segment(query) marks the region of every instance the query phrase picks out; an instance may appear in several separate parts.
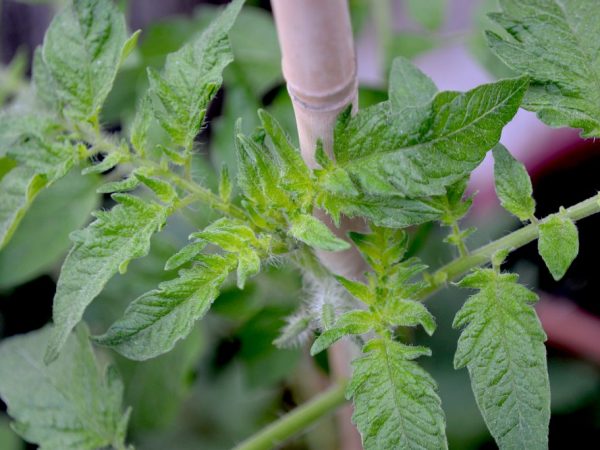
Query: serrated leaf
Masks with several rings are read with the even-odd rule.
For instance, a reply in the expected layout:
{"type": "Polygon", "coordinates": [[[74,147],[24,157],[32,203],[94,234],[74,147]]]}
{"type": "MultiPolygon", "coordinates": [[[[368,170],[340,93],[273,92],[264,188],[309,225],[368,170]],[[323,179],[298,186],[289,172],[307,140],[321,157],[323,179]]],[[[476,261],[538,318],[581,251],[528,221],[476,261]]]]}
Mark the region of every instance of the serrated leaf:
{"type": "Polygon", "coordinates": [[[346,171],[361,193],[376,196],[402,196],[413,198],[445,194],[445,187],[462,179],[480,163],[487,151],[497,143],[504,125],[510,121],[516,112],[528,84],[527,78],[505,80],[483,85],[465,93],[447,92],[438,93],[431,102],[427,119],[417,124],[411,123],[388,102],[383,102],[375,106],[361,110],[357,115],[351,118],[346,126],[336,127],[334,134],[334,151],[338,167],[346,171]]]}
{"type": "Polygon", "coordinates": [[[402,57],[398,57],[393,60],[390,73],[389,84],[389,96],[391,107],[396,113],[402,114],[411,125],[410,129],[416,124],[420,123],[427,118],[429,111],[428,106],[437,92],[437,88],[431,79],[422,72],[407,59],[402,57]]]}
{"type": "Polygon", "coordinates": [[[10,416],[14,419],[13,429],[26,440],[39,445],[41,449],[92,450],[112,445],[123,449],[124,434],[129,414],[122,411],[123,386],[116,372],[110,368],[101,372],[96,361],[85,328],[79,328],[75,336],[71,336],[66,343],[65,350],[53,364],[46,366],[43,361],[44,348],[51,334],[51,329],[47,327],[40,330],[6,339],[0,346],[0,395],[7,405],[10,416]]]}
{"type": "Polygon", "coordinates": [[[110,91],[116,75],[127,38],[125,20],[123,15],[111,1],[101,0],[81,0],[75,2],[56,16],[50,25],[46,33],[41,55],[43,60],[43,76],[38,76],[36,81],[40,90],[40,82],[45,84],[48,76],[52,78],[54,94],[65,106],[64,112],[73,118],[96,121],[103,103],[110,91]]]}
{"type": "Polygon", "coordinates": [[[433,316],[422,303],[413,300],[405,299],[396,299],[390,298],[384,307],[383,311],[383,316],[387,323],[393,326],[400,326],[413,327],[419,325],[423,326],[428,335],[432,335],[436,328],[435,320],[433,316]]]}
{"type": "Polygon", "coordinates": [[[467,214],[472,204],[472,196],[463,200],[464,195],[467,188],[468,181],[468,177],[457,182],[446,187],[446,194],[439,196],[435,196],[427,200],[426,203],[439,210],[442,211],[441,215],[439,219],[443,224],[449,226],[455,224],[467,214]]]}
{"type": "Polygon", "coordinates": [[[102,173],[107,171],[113,168],[117,165],[127,160],[127,155],[120,152],[112,152],[107,155],[103,158],[101,162],[90,166],[82,170],[82,174],[86,175],[92,173],[102,173]]]}
{"type": "Polygon", "coordinates": [[[375,298],[375,294],[371,288],[367,285],[360,282],[347,279],[341,276],[335,276],[336,280],[351,294],[355,297],[360,300],[364,303],[368,305],[372,304],[375,298]]]}
{"type": "Polygon", "coordinates": [[[545,336],[538,318],[531,304],[537,301],[537,295],[515,282],[518,276],[510,274],[498,274],[492,269],[479,269],[462,280],[459,286],[479,289],[478,293],[469,298],[454,318],[453,328],[465,327],[459,339],[454,361],[455,368],[467,366],[471,379],[472,387],[480,410],[490,431],[500,448],[534,450],[547,448],[548,425],[550,417],[550,390],[546,365],[545,336]]]}
{"type": "Polygon", "coordinates": [[[551,216],[539,224],[539,228],[538,251],[555,280],[560,280],[564,275],[579,252],[579,246],[578,229],[572,220],[562,212],[551,216]]]}
{"type": "Polygon", "coordinates": [[[532,196],[532,184],[526,169],[523,164],[514,158],[503,145],[499,144],[493,149],[494,163],[494,173],[496,192],[504,208],[516,216],[521,220],[531,219],[534,215],[535,211],[535,201],[532,196]]]}
{"type": "Polygon", "coordinates": [[[171,270],[176,269],[187,263],[191,261],[198,255],[203,251],[207,244],[205,241],[200,241],[191,243],[185,246],[176,253],[169,258],[165,264],[165,270],[171,270]]]}
{"type": "Polygon", "coordinates": [[[135,177],[156,194],[157,197],[163,202],[169,204],[179,197],[174,187],[169,183],[159,178],[146,176],[142,173],[136,172],[135,177]]]}
{"type": "Polygon", "coordinates": [[[181,271],[178,278],[160,284],[158,288],[143,295],[132,302],[125,312],[124,317],[112,325],[104,335],[95,338],[96,342],[110,347],[127,357],[136,360],[145,360],[167,352],[173,348],[177,341],[187,336],[198,319],[204,315],[218,295],[220,286],[235,265],[235,258],[212,255],[205,255],[202,260],[202,264],[181,271]]]}
{"type": "Polygon", "coordinates": [[[407,234],[403,231],[380,227],[372,227],[372,232],[368,234],[364,234],[356,232],[350,232],[349,236],[366,260],[369,265],[373,268],[375,272],[381,274],[404,256],[407,249],[408,241],[407,234]]]}
{"type": "Polygon", "coordinates": [[[107,193],[124,192],[130,191],[134,189],[139,186],[140,180],[134,175],[122,180],[109,182],[102,185],[96,191],[103,194],[107,193]]]}
{"type": "Polygon", "coordinates": [[[124,272],[130,260],[144,256],[148,253],[152,235],[160,229],[166,220],[167,213],[164,207],[154,203],[146,202],[133,196],[122,194],[114,194],[113,198],[119,203],[108,212],[100,211],[96,213],[97,219],[86,228],[73,234],[74,245],[63,264],[54,299],[53,318],[55,326],[46,352],[46,361],[52,361],[58,354],[72,329],[81,319],[86,308],[102,290],[107,282],[117,271],[124,272]]]}
{"type": "Polygon", "coordinates": [[[551,126],[581,128],[585,137],[600,136],[600,90],[598,86],[600,75],[599,43],[600,35],[600,12],[596,0],[501,0],[502,13],[490,15],[492,19],[508,32],[502,37],[492,32],[487,32],[488,44],[500,59],[517,72],[531,76],[532,84],[524,99],[524,108],[537,112],[541,120],[551,126]]]}
{"type": "Polygon", "coordinates": [[[305,191],[305,195],[310,195],[311,184],[311,173],[308,167],[302,158],[300,152],[291,142],[289,137],[274,117],[264,110],[259,110],[259,115],[263,128],[272,141],[273,145],[273,152],[276,156],[281,170],[281,177],[292,190],[305,191]]]}
{"type": "Polygon", "coordinates": [[[36,137],[31,136],[13,145],[7,153],[10,158],[20,164],[8,171],[0,180],[0,248],[4,247],[10,239],[27,210],[41,191],[65,175],[75,162],[72,148],[68,145],[47,143],[36,137]]]}
{"type": "Polygon", "coordinates": [[[328,251],[338,251],[350,248],[349,243],[335,236],[329,228],[322,222],[310,214],[300,214],[291,219],[288,234],[312,247],[328,251]]]}
{"type": "Polygon", "coordinates": [[[234,0],[223,12],[202,34],[176,52],[168,55],[162,75],[149,69],[150,92],[154,97],[154,116],[176,144],[186,149],[190,149],[194,139],[200,129],[209,101],[213,98],[222,82],[222,71],[233,59],[227,34],[234,22],[243,4],[243,0],[234,0]]]}
{"type": "Polygon", "coordinates": [[[251,249],[244,249],[238,253],[237,280],[237,285],[239,289],[243,289],[245,285],[246,280],[260,272],[260,266],[261,262],[260,257],[257,252],[251,249]]]}
{"type": "Polygon", "coordinates": [[[260,246],[258,239],[252,229],[242,222],[227,218],[221,218],[211,224],[199,232],[193,233],[190,237],[208,242],[216,245],[229,252],[238,252],[252,246],[256,248],[260,246]]]}
{"type": "Polygon", "coordinates": [[[360,432],[365,450],[425,449],[430,450],[447,449],[444,415],[439,398],[435,391],[436,385],[430,375],[411,360],[421,355],[431,353],[426,349],[419,347],[412,347],[388,340],[377,339],[369,342],[362,350],[366,354],[353,362],[354,371],[347,389],[347,398],[352,397],[354,404],[353,420],[360,432]]]}
{"type": "Polygon", "coordinates": [[[378,323],[378,321],[371,311],[356,310],[345,313],[340,316],[332,327],[324,331],[315,341],[312,346],[310,351],[313,356],[326,349],[342,338],[349,335],[359,335],[367,333],[373,329],[378,323]]]}
{"type": "Polygon", "coordinates": [[[233,187],[227,166],[223,165],[220,173],[219,184],[219,190],[218,188],[219,196],[223,202],[230,202],[233,189],[233,187]]]}

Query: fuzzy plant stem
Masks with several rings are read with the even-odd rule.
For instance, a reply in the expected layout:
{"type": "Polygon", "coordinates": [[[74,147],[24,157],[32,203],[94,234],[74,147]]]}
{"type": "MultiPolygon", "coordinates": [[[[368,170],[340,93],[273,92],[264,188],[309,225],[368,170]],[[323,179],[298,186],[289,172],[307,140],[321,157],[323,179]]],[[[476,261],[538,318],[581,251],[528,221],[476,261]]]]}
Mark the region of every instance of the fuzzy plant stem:
{"type": "MultiPolygon", "coordinates": [[[[344,403],[344,390],[347,383],[343,382],[316,397],[308,403],[297,408],[284,416],[240,445],[234,450],[270,450],[287,439],[310,427],[314,423],[334,410],[344,403]]],[[[439,290],[449,282],[457,279],[471,270],[482,265],[489,263],[492,257],[498,250],[507,249],[513,251],[537,239],[539,232],[539,224],[544,223],[545,219],[532,223],[482,247],[454,260],[437,270],[433,275],[431,285],[419,292],[416,299],[423,300],[439,290]]],[[[600,212],[600,194],[572,206],[566,209],[566,215],[574,221],[582,219],[600,212]]]]}

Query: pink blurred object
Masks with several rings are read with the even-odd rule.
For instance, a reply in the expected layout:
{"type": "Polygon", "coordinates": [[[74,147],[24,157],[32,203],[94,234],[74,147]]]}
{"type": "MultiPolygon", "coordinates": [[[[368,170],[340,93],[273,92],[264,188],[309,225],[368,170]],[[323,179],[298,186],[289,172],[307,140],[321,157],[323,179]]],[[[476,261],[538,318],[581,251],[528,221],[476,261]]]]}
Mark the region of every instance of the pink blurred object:
{"type": "Polygon", "coordinates": [[[600,365],[600,319],[584,311],[569,300],[542,293],[541,299],[536,308],[539,317],[548,336],[549,343],[554,347],[562,349],[600,365]]]}

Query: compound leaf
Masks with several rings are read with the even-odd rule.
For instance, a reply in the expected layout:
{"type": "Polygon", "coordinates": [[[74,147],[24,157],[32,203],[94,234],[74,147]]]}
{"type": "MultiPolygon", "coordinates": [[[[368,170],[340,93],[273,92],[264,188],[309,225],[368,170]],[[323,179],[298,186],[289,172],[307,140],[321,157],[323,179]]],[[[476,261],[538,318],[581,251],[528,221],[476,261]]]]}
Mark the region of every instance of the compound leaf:
{"type": "Polygon", "coordinates": [[[127,41],[125,18],[111,0],[77,0],[55,17],[46,33],[40,57],[36,58],[34,77],[38,91],[45,100],[54,103],[48,91],[53,90],[52,96],[65,105],[65,113],[73,118],[96,121],[103,103],[111,89],[121,60],[122,53],[127,41]],[[52,86],[48,87],[51,78],[52,86]]]}
{"type": "Polygon", "coordinates": [[[455,368],[467,366],[478,406],[490,431],[500,448],[537,450],[546,449],[548,444],[548,427],[550,416],[550,392],[544,343],[546,338],[538,318],[531,304],[538,300],[535,294],[516,282],[518,276],[511,274],[499,274],[490,269],[479,269],[461,281],[459,286],[479,289],[478,293],[470,297],[455,317],[453,324],[455,328],[463,327],[454,361],[455,368]]]}
{"type": "Polygon", "coordinates": [[[539,224],[539,229],[538,250],[554,279],[558,281],[562,278],[577,255],[579,250],[579,246],[578,229],[571,219],[565,215],[560,213],[551,216],[539,224]]]}
{"type": "Polygon", "coordinates": [[[82,326],[66,341],[64,350],[53,364],[46,366],[43,361],[44,348],[52,332],[50,326],[40,330],[6,339],[0,346],[0,395],[7,405],[10,416],[14,419],[13,429],[26,440],[39,445],[42,450],[62,449],[67,450],[91,450],[108,447],[124,448],[124,436],[129,412],[122,413],[123,386],[117,373],[111,367],[101,372],[88,340],[87,330],[82,326]]]}
{"type": "Polygon", "coordinates": [[[97,219],[86,228],[72,234],[71,238],[74,242],[74,246],[69,253],[62,267],[54,299],[53,318],[55,324],[46,355],[46,361],[52,361],[57,355],[74,326],[80,321],[86,308],[101,291],[105,285],[116,272],[124,273],[130,260],[144,256],[148,253],[152,235],[160,229],[166,220],[167,212],[165,207],[125,194],[114,194],[113,198],[119,203],[109,211],[99,211],[95,214],[97,219]]]}
{"type": "Polygon", "coordinates": [[[202,255],[201,264],[181,271],[178,278],[161,283],[158,288],[143,295],[134,300],[125,312],[124,317],[112,325],[104,335],[94,338],[97,343],[109,346],[130,359],[145,360],[167,352],[173,348],[178,341],[189,334],[197,320],[205,314],[218,295],[220,286],[234,266],[235,259],[230,257],[225,258],[217,255],[202,255]]]}
{"type": "Polygon", "coordinates": [[[334,151],[338,168],[346,171],[362,194],[378,196],[401,196],[415,198],[444,194],[446,186],[462,179],[480,163],[487,151],[497,143],[504,125],[510,121],[516,112],[528,84],[528,79],[524,77],[482,85],[466,93],[446,92],[438,93],[428,106],[430,114],[420,123],[411,123],[401,111],[397,112],[388,101],[361,111],[344,125],[337,125],[334,134],[334,151]]]}
{"type": "MultiPolygon", "coordinates": [[[[234,22],[243,4],[243,0],[234,0],[217,19],[213,21],[207,29],[194,40],[168,56],[162,74],[149,69],[150,92],[154,97],[154,113],[156,118],[175,143],[186,149],[191,148],[194,139],[200,129],[209,101],[213,98],[222,82],[222,71],[233,59],[227,34],[234,22]]],[[[136,131],[133,138],[135,147],[143,147],[143,140],[136,131]]],[[[142,119],[142,123],[148,123],[147,120],[142,119]]],[[[136,127],[138,131],[144,129],[136,127]]]]}
{"type": "Polygon", "coordinates": [[[494,163],[494,173],[496,192],[504,208],[516,216],[521,220],[531,219],[534,215],[535,209],[535,201],[532,196],[532,186],[530,178],[524,165],[513,157],[503,145],[499,144],[493,149],[494,163]]]}
{"type": "Polygon", "coordinates": [[[353,420],[360,432],[365,450],[427,449],[432,450],[447,449],[444,415],[439,398],[435,391],[436,385],[430,375],[411,360],[423,354],[429,354],[428,350],[421,347],[412,347],[388,340],[376,339],[367,343],[363,349],[364,355],[353,362],[354,371],[347,389],[347,398],[352,397],[354,402],[353,420]]]}
{"type": "Polygon", "coordinates": [[[532,83],[524,99],[524,108],[537,112],[539,118],[548,125],[555,127],[569,126],[582,129],[585,137],[600,136],[600,17],[597,0],[501,0],[503,12],[489,16],[508,32],[502,37],[495,33],[487,31],[488,44],[498,57],[517,72],[531,76],[532,83]]]}

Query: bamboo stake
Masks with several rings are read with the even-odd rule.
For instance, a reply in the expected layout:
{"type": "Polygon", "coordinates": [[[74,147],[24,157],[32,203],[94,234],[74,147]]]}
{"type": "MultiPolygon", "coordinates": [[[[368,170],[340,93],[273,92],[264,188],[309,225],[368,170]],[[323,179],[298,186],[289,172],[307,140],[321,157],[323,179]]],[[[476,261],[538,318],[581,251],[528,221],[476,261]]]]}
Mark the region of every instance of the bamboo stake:
{"type": "MultiPolygon", "coordinates": [[[[317,140],[322,140],[325,150],[332,155],[333,128],[338,115],[350,103],[356,112],[358,95],[354,46],[347,0],[271,0],[272,7],[282,53],[282,69],[293,105],[302,155],[307,164],[312,167],[317,167],[314,155],[317,140]]],[[[331,271],[347,277],[359,278],[365,270],[364,261],[356,249],[352,248],[343,252],[319,252],[318,256],[331,271]]],[[[350,419],[352,411],[349,405],[340,411],[339,422],[341,447],[345,450],[358,450],[362,448],[360,438],[350,419]]],[[[350,371],[349,364],[350,358],[348,345],[338,343],[330,350],[330,362],[334,376],[340,378],[348,378],[350,371]]],[[[344,239],[348,230],[364,231],[366,227],[365,221],[343,218],[341,227],[336,229],[323,211],[316,211],[315,215],[327,222],[334,233],[344,239]]]]}

